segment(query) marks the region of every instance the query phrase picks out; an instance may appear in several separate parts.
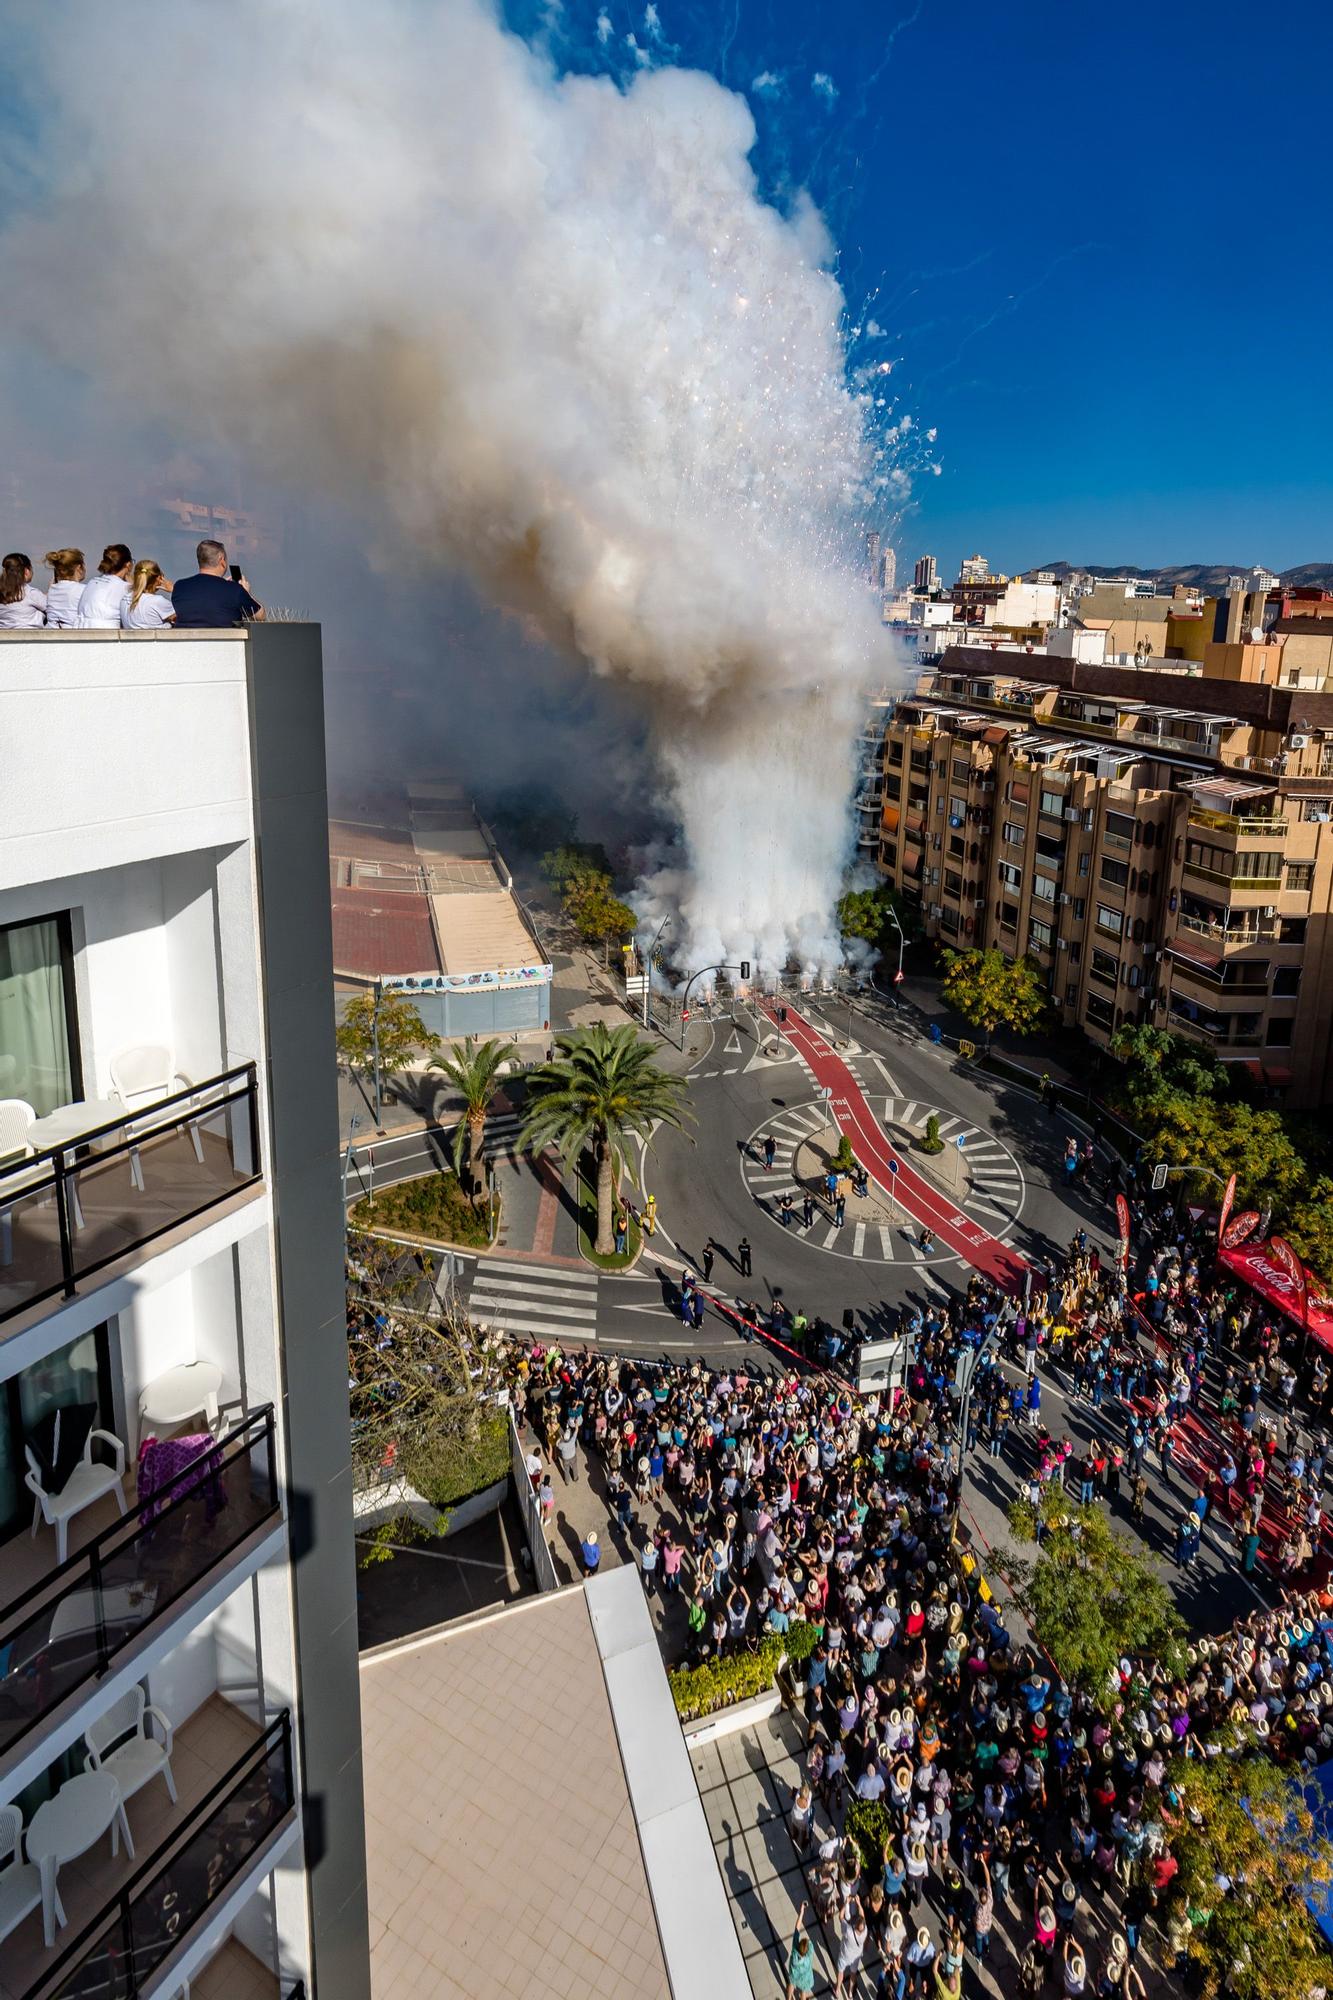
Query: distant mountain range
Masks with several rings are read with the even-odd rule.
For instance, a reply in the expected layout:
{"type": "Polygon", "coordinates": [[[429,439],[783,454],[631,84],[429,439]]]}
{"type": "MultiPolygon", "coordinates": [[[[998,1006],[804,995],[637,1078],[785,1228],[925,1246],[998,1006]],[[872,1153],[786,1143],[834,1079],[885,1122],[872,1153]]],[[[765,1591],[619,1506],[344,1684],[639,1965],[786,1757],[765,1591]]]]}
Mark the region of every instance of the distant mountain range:
{"type": "MultiPolygon", "coordinates": [[[[1208,595],[1224,594],[1229,576],[1248,574],[1251,564],[1213,565],[1198,564],[1160,567],[1124,565],[1073,564],[1059,560],[1034,566],[1049,571],[1062,580],[1077,571],[1103,578],[1131,576],[1153,581],[1168,591],[1178,584],[1195,588],[1208,595]]],[[[1333,562],[1301,565],[1278,573],[1282,583],[1289,586],[1333,589],[1333,562]]]]}

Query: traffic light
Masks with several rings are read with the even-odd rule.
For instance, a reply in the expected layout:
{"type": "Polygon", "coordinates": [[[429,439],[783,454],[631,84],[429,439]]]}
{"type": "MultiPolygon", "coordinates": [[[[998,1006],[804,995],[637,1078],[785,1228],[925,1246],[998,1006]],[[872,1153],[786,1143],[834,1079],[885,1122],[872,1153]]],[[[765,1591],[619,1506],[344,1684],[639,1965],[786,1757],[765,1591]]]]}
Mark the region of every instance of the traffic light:
{"type": "Polygon", "coordinates": [[[748,980],[751,975],[751,962],[743,959],[740,963],[740,976],[742,980],[748,980]]]}

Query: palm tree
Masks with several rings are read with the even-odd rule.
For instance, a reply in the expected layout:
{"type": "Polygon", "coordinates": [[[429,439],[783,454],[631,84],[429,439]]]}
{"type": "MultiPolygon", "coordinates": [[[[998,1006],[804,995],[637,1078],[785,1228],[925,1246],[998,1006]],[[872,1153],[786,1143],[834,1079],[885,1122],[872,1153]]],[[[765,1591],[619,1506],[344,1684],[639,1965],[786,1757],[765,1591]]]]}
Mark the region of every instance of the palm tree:
{"type": "Polygon", "coordinates": [[[652,1043],[640,1040],[630,1024],[610,1029],[599,1023],[556,1037],[560,1054],[531,1075],[523,1131],[524,1146],[537,1153],[553,1146],[566,1162],[579,1160],[586,1149],[593,1151],[597,1173],[597,1254],[607,1256],[614,1252],[613,1209],[615,1197],[626,1169],[628,1142],[637,1137],[647,1141],[658,1123],[680,1128],[689,1114],[682,1104],[686,1083],[657,1067],[652,1043]]]}
{"type": "Polygon", "coordinates": [[[465,1109],[453,1132],[451,1148],[455,1171],[462,1177],[464,1149],[466,1145],[471,1197],[475,1205],[486,1187],[483,1150],[487,1114],[498,1088],[498,1069],[512,1052],[511,1046],[494,1039],[478,1045],[473,1037],[466,1037],[462,1053],[434,1057],[428,1067],[443,1074],[462,1095],[465,1109]]]}

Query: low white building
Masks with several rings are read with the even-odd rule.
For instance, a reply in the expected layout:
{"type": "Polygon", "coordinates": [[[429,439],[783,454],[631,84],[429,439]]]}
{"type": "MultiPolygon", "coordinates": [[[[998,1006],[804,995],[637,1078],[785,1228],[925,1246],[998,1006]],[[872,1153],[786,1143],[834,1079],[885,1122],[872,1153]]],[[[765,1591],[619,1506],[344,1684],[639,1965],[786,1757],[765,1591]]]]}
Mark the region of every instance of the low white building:
{"type": "Polygon", "coordinates": [[[68,1993],[235,1995],[361,2000],[369,1986],[331,970],[321,659],[318,627],[278,625],[214,632],[0,634],[0,725],[7,765],[0,805],[0,1806],[18,1805],[30,1853],[43,1856],[65,1912],[36,1907],[4,1938],[0,1987],[27,2000],[68,1993]],[[119,1781],[135,1858],[111,1858],[107,1809],[119,1781]]]}

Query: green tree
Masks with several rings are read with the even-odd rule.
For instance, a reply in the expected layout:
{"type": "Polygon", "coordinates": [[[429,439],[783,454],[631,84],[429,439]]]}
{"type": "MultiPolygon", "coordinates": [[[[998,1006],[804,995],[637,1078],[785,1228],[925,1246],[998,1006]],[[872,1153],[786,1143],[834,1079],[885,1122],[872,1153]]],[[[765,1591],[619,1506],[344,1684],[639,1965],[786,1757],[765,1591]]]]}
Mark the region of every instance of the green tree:
{"type": "Polygon", "coordinates": [[[597,1253],[606,1257],[614,1252],[613,1208],[621,1180],[628,1171],[627,1152],[633,1138],[649,1141],[658,1123],[681,1128],[689,1114],[684,1105],[686,1083],[656,1065],[653,1045],[639,1039],[632,1025],[610,1029],[599,1023],[557,1036],[558,1057],[531,1074],[523,1130],[524,1144],[537,1154],[553,1146],[566,1162],[578,1162],[586,1150],[594,1154],[597,1194],[597,1253]]]}
{"type": "Polygon", "coordinates": [[[1230,1080],[1225,1066],[1184,1038],[1154,1026],[1125,1024],[1110,1038],[1110,1053],[1124,1065],[1123,1094],[1131,1111],[1180,1095],[1195,1098],[1211,1098],[1226,1092],[1230,1080]]]}
{"type": "Polygon", "coordinates": [[[1153,1160],[1179,1166],[1204,1168],[1223,1179],[1236,1172],[1238,1200],[1244,1205],[1269,1206],[1282,1215],[1306,1185],[1305,1164],[1289,1138],[1280,1114],[1241,1103],[1219,1104],[1209,1097],[1196,1098],[1174,1093],[1142,1106],[1135,1120],[1153,1160]]]}
{"type": "Polygon", "coordinates": [[[442,1074],[463,1097],[463,1113],[452,1134],[451,1151],[456,1173],[463,1178],[463,1161],[466,1154],[469,1190],[475,1205],[485,1191],[484,1145],[487,1114],[499,1087],[499,1068],[512,1052],[509,1046],[495,1039],[478,1044],[473,1037],[466,1037],[461,1051],[434,1056],[428,1067],[442,1074]]]}
{"type": "Polygon", "coordinates": [[[997,948],[943,952],[943,996],[970,1024],[983,1032],[988,1046],[996,1028],[1004,1027],[1019,1035],[1035,1033],[1047,1023],[1049,1003],[1039,970],[1024,956],[1012,961],[997,948]]]}
{"type": "MultiPolygon", "coordinates": [[[[438,1048],[439,1038],[428,1031],[416,1007],[402,993],[388,988],[378,995],[378,1056],[381,1075],[392,1076],[404,1071],[418,1052],[438,1048]]],[[[374,1066],[376,1037],[376,993],[362,991],[347,1002],[335,1036],[338,1053],[353,1069],[369,1075],[374,1066]]]]}
{"type": "Polygon", "coordinates": [[[1188,1952],[1206,1999],[1226,1994],[1228,2000],[1304,2000],[1328,1984],[1328,1962],[1302,1894],[1308,1888],[1326,1888],[1333,1880],[1333,1845],[1318,1831],[1302,1791],[1270,1756],[1252,1746],[1238,1755],[1173,1761],[1168,1780],[1181,1796],[1183,1809],[1169,1841],[1179,1869],[1172,1891],[1189,1912],[1192,1924],[1188,1952]]]}
{"type": "Polygon", "coordinates": [[[943,1142],[940,1131],[940,1120],[938,1114],[932,1112],[927,1118],[921,1145],[923,1151],[931,1155],[940,1153],[943,1149],[943,1142]]]}
{"type": "Polygon", "coordinates": [[[897,932],[892,925],[891,916],[896,915],[904,933],[909,937],[915,936],[919,927],[915,912],[908,906],[904,906],[889,885],[883,884],[871,888],[847,890],[839,899],[835,910],[843,940],[859,940],[882,950],[887,950],[891,942],[896,944],[897,932]]]}
{"type": "Polygon", "coordinates": [[[564,897],[572,890],[596,878],[611,879],[610,863],[604,848],[598,844],[580,842],[570,839],[542,855],[539,867],[544,879],[564,897]]]}
{"type": "Polygon", "coordinates": [[[1303,1198],[1295,1203],[1286,1219],[1284,1233],[1293,1247],[1327,1286],[1333,1285],[1333,1179],[1321,1175],[1309,1187],[1303,1198]]]}
{"type": "Polygon", "coordinates": [[[1010,1506],[1009,1524],[1018,1541],[1037,1544],[1037,1556],[1013,1558],[1010,1574],[1014,1597],[1065,1679],[1104,1690],[1123,1655],[1149,1654],[1173,1664],[1178,1660],[1187,1632],[1173,1599],[1151,1562],[1142,1557],[1133,1543],[1115,1531],[1099,1508],[1074,1505],[1058,1487],[1044,1490],[1039,1511],[1044,1534],[1037,1543],[1037,1512],[1026,1499],[1010,1506]]]}
{"type": "Polygon", "coordinates": [[[564,906],[582,938],[589,943],[603,943],[605,956],[609,956],[610,944],[631,937],[639,921],[633,909],[614,895],[610,876],[590,876],[565,893],[564,906]]]}

